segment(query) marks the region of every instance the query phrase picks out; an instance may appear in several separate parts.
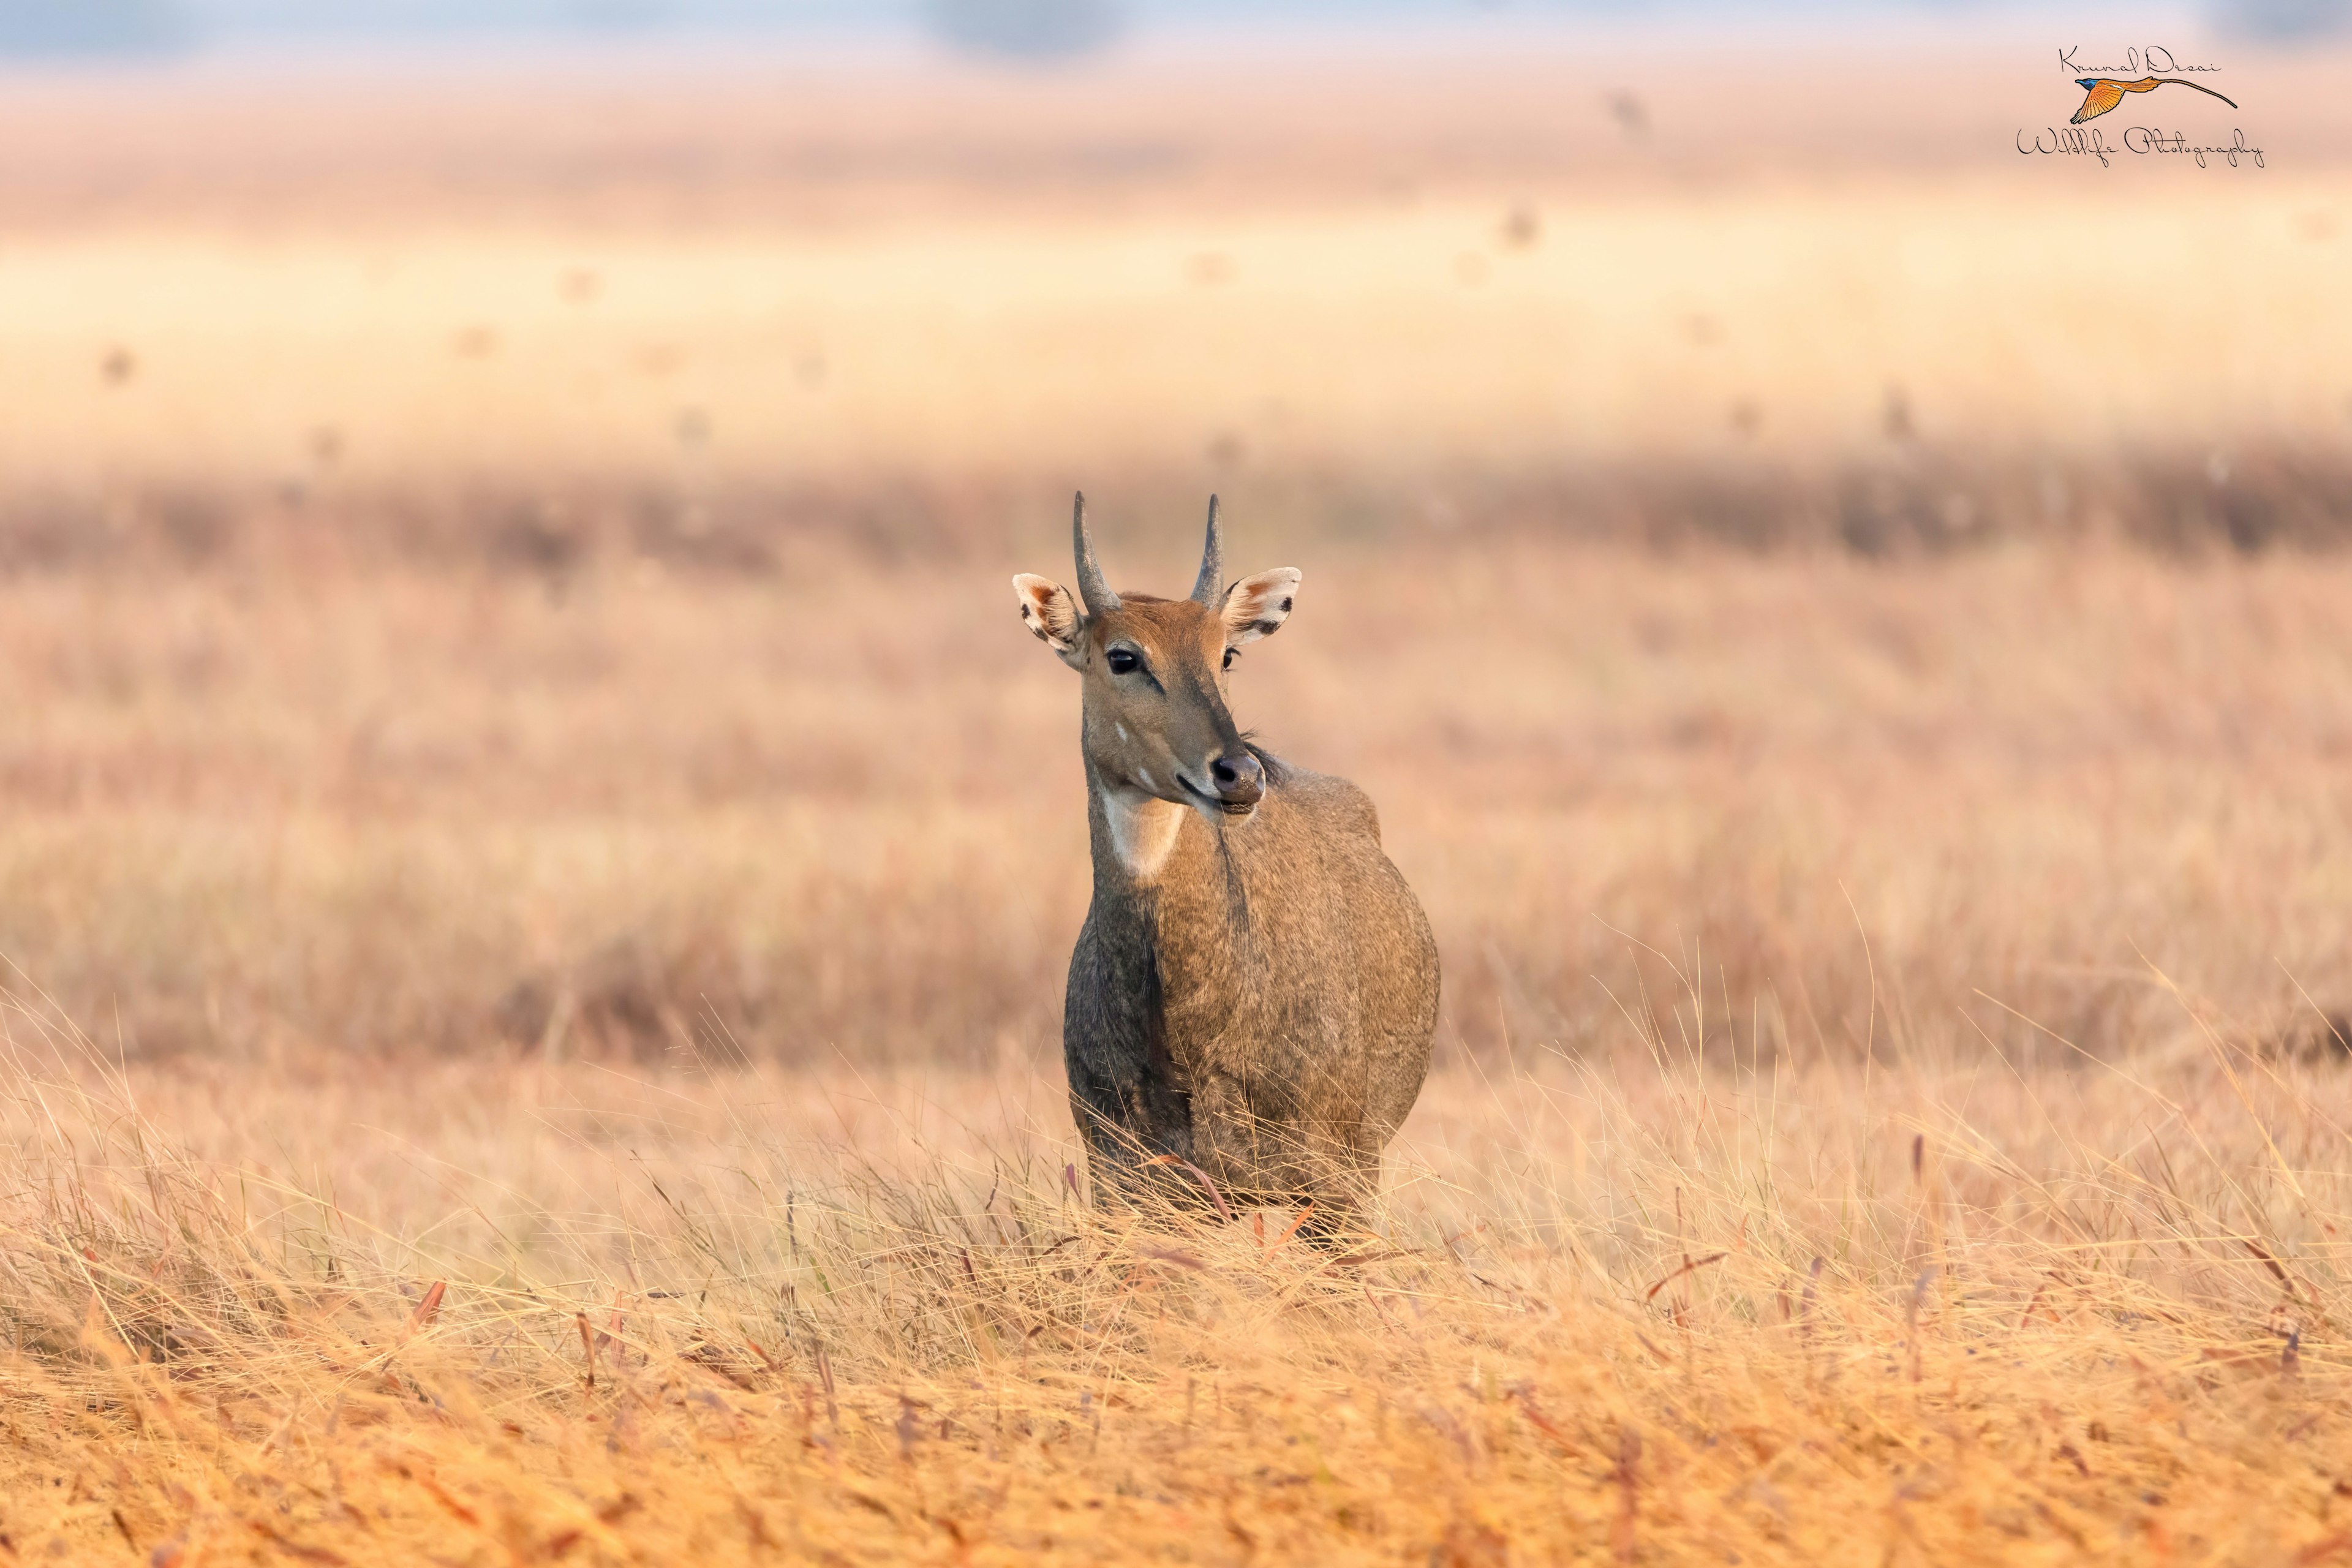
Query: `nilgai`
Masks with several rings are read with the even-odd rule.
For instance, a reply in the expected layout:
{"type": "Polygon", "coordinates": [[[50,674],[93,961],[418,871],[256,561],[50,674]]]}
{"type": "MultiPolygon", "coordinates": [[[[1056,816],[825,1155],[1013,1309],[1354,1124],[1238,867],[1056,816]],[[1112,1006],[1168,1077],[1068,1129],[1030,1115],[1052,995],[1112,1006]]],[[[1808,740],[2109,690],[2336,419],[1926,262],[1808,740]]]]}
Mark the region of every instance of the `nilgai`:
{"type": "Polygon", "coordinates": [[[1374,805],[1355,784],[1285,763],[1242,734],[1227,705],[1228,677],[1240,648],[1279,629],[1292,611],[1302,574],[1285,567],[1224,584],[1217,503],[1212,499],[1203,560],[1189,600],[1113,592],[1096,559],[1080,495],[1073,517],[1077,593],[1033,574],[1014,577],[1023,621],[1084,679],[1082,737],[1093,863],[1093,900],[1071,961],[1063,1027],[1071,1096],[1098,1196],[1131,1196],[1156,1178],[1210,1178],[1204,1203],[1313,1204],[1313,1231],[1334,1234],[1377,1189],[1381,1152],[1415,1101],[1428,1067],[1440,994],[1437,953],[1423,910],[1382,849],[1374,805]]]}

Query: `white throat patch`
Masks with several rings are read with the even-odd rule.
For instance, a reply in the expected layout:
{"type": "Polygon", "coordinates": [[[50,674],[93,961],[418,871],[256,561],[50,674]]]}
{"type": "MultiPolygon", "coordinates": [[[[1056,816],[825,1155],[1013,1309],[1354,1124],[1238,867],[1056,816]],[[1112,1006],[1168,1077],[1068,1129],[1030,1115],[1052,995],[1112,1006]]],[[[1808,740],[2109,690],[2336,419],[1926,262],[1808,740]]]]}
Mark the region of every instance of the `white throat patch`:
{"type": "Polygon", "coordinates": [[[1137,879],[1148,881],[1157,877],[1172,851],[1189,807],[1135,791],[1105,789],[1102,795],[1110,840],[1123,868],[1137,879]]]}

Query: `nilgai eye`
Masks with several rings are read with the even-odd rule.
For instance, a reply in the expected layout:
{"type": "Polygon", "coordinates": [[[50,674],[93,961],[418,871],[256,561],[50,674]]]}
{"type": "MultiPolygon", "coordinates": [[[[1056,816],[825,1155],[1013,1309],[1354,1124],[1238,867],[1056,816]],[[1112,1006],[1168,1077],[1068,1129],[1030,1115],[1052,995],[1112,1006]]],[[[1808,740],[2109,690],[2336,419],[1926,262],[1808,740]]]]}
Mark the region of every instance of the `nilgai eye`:
{"type": "Polygon", "coordinates": [[[1115,674],[1125,674],[1133,672],[1140,667],[1140,660],[1137,654],[1128,648],[1112,648],[1108,655],[1108,662],[1110,671],[1115,674]]]}
{"type": "Polygon", "coordinates": [[[1238,650],[1229,647],[1223,652],[1222,665],[1223,669],[1229,670],[1238,656],[1238,650]]]}

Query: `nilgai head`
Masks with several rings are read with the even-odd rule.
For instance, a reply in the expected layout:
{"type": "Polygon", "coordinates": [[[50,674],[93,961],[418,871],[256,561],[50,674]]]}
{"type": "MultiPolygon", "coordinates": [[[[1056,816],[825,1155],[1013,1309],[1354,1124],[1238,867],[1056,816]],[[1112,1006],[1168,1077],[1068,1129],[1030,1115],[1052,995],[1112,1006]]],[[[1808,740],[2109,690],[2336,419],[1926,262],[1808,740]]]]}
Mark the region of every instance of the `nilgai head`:
{"type": "Polygon", "coordinates": [[[1224,584],[1218,502],[1211,499],[1203,558],[1192,595],[1182,602],[1111,590],[1096,558],[1081,494],[1076,503],[1073,526],[1077,594],[1045,577],[1023,573],[1013,579],[1024,624],[1084,679],[1083,750],[1088,766],[1104,789],[1148,795],[1200,810],[1205,816],[1248,816],[1264,795],[1264,767],[1244,742],[1226,704],[1226,678],[1241,647],[1278,629],[1291,612],[1302,574],[1282,567],[1224,584]]]}

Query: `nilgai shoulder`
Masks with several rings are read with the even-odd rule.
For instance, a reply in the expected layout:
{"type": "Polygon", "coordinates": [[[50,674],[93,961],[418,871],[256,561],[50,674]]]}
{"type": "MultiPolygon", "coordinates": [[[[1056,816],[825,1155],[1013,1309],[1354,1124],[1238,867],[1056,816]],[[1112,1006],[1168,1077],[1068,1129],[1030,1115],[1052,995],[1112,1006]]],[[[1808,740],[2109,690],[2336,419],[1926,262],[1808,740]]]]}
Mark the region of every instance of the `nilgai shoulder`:
{"type": "Polygon", "coordinates": [[[1212,500],[1203,563],[1191,597],[1179,601],[1111,591],[1096,559],[1080,496],[1074,521],[1077,593],[1035,574],[1014,578],[1024,622],[1084,679],[1081,751],[1087,785],[1095,888],[1069,971],[1064,1032],[1072,1100],[1098,1194],[1131,1194],[1150,1164],[1195,1164],[1235,1202],[1315,1202],[1320,1227],[1335,1226],[1377,1187],[1381,1153],[1413,1104],[1427,1071],[1440,993],[1436,950],[1423,909],[1382,849],[1376,810],[1355,784],[1287,764],[1244,738],[1227,705],[1229,674],[1240,648],[1277,630],[1293,611],[1302,574],[1286,567],[1224,583],[1218,508],[1212,500]]]}

